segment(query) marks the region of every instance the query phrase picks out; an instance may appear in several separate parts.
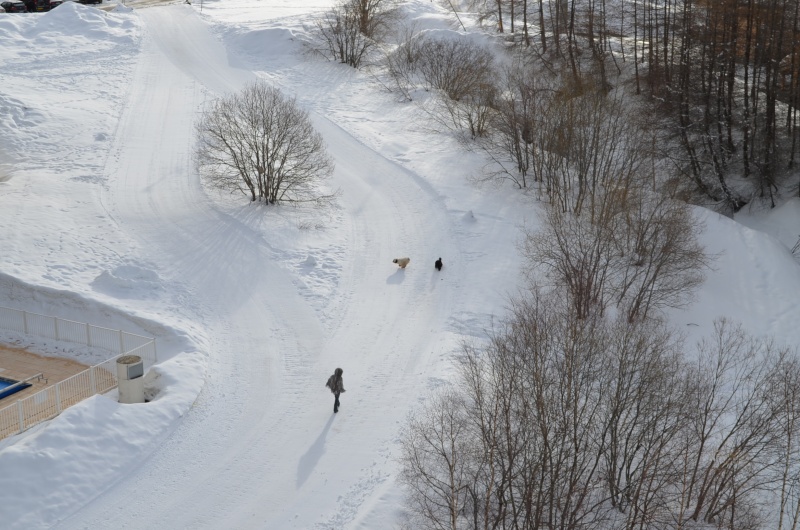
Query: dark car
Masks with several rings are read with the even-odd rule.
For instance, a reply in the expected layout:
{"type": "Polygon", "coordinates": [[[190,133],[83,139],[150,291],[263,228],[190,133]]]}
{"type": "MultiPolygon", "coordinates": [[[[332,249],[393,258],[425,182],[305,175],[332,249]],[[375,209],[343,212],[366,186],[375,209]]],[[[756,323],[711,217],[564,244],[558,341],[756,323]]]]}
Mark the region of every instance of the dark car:
{"type": "Polygon", "coordinates": [[[45,12],[50,10],[62,4],[62,0],[23,0],[25,1],[29,11],[45,12]],[[33,10],[29,4],[29,2],[33,4],[33,10]]]}
{"type": "Polygon", "coordinates": [[[84,4],[101,4],[102,2],[102,0],[78,0],[79,3],[84,4]]]}
{"type": "Polygon", "coordinates": [[[29,12],[24,2],[20,1],[5,1],[1,3],[0,2],[0,6],[8,13],[29,12]]]}

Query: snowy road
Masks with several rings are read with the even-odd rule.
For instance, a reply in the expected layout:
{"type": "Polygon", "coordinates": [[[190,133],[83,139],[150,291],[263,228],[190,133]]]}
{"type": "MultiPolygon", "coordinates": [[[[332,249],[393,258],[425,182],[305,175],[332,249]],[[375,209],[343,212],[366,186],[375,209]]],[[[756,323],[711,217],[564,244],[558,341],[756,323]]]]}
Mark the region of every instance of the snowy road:
{"type": "Polygon", "coordinates": [[[139,10],[146,32],[139,61],[105,171],[110,181],[102,203],[119,229],[154,259],[163,279],[187,284],[199,321],[211,339],[207,382],[197,402],[167,441],[145,463],[60,525],[64,528],[165,528],[263,528],[336,528],[370,525],[384,516],[383,496],[393,495],[393,439],[374,425],[403,417],[417,396],[408,395],[425,369],[432,346],[450,314],[457,285],[439,282],[432,267],[422,267],[414,274],[390,268],[396,252],[422,257],[433,246],[450,257],[458,254],[440,198],[406,170],[370,150],[324,116],[312,116],[336,161],[335,184],[343,190],[341,204],[348,237],[331,315],[325,323],[296,288],[289,272],[274,262],[274,253],[259,231],[214,205],[206,196],[191,166],[193,120],[207,98],[238,89],[256,76],[232,65],[226,51],[189,6],[172,5],[139,10]],[[332,416],[332,398],[322,384],[335,366],[343,366],[346,389],[340,414],[332,416]]]}

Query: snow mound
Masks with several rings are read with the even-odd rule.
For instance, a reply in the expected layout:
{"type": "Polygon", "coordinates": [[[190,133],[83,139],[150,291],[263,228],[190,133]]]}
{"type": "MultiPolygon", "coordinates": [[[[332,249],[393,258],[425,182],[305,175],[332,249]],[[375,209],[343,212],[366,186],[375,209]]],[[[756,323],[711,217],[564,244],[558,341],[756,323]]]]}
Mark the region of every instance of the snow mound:
{"type": "Polygon", "coordinates": [[[4,138],[2,149],[2,162],[12,163],[25,152],[26,143],[32,139],[35,129],[48,119],[46,114],[41,110],[19,99],[0,93],[0,137],[4,138]]]}
{"type": "Polygon", "coordinates": [[[0,442],[0,465],[5,471],[0,478],[4,501],[0,506],[0,517],[14,528],[51,527],[96,495],[98,487],[106,487],[118,479],[119,473],[131,472],[139,461],[154,450],[172,431],[174,422],[184,415],[199,394],[204,378],[204,364],[197,355],[184,354],[165,362],[149,371],[145,382],[147,395],[156,397],[151,403],[128,405],[119,404],[108,396],[97,395],[72,407],[40,428],[0,442]],[[44,483],[38,479],[43,476],[49,477],[44,483]],[[11,516],[21,514],[19,518],[11,516]]]}
{"type": "Polygon", "coordinates": [[[95,290],[116,298],[128,299],[132,298],[139,299],[144,299],[156,296],[163,292],[162,281],[155,271],[137,264],[124,264],[116,267],[112,270],[103,271],[91,284],[95,290]]]}
{"type": "Polygon", "coordinates": [[[36,44],[45,42],[53,38],[58,38],[57,42],[62,43],[64,37],[80,40],[84,39],[94,47],[103,42],[121,44],[131,44],[135,41],[137,33],[137,25],[134,17],[123,11],[107,12],[75,2],[66,2],[56,9],[48,12],[38,19],[30,31],[29,36],[36,44]]]}
{"type": "Polygon", "coordinates": [[[123,11],[107,12],[72,1],[68,1],[51,11],[33,16],[18,16],[0,17],[0,41],[8,40],[17,43],[26,42],[26,45],[16,45],[5,51],[3,56],[8,57],[8,53],[13,50],[21,54],[40,54],[41,50],[67,49],[88,46],[92,49],[98,51],[116,44],[133,44],[138,38],[138,19],[123,11]]]}

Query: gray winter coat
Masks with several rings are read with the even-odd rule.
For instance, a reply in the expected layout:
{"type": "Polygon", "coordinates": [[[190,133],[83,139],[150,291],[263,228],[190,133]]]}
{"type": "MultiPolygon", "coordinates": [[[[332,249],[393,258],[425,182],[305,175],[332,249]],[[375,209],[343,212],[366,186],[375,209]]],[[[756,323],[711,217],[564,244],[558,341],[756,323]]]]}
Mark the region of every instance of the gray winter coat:
{"type": "Polygon", "coordinates": [[[332,393],[344,393],[343,381],[342,376],[343,371],[341,368],[337,368],[334,374],[329,377],[326,384],[327,387],[330,388],[332,393]]]}

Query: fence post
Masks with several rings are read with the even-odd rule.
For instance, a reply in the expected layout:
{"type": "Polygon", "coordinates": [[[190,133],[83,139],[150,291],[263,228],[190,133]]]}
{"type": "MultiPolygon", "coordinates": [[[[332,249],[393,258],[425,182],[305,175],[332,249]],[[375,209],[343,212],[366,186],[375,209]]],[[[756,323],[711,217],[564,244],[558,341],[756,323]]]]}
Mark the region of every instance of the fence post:
{"type": "Polygon", "coordinates": [[[24,428],[24,414],[22,404],[22,400],[18,400],[17,403],[18,407],[19,427],[19,433],[23,432],[24,428]]]}
{"type": "Polygon", "coordinates": [[[156,348],[156,343],[155,339],[152,340],[153,348],[153,355],[154,359],[153,360],[154,364],[157,363],[158,360],[156,348]]]}
{"type": "Polygon", "coordinates": [[[120,348],[119,353],[121,354],[125,353],[123,337],[123,331],[119,329],[119,342],[120,348]]]}
{"type": "Polygon", "coordinates": [[[55,336],[55,340],[60,340],[59,333],[59,328],[58,323],[59,319],[56,317],[54,319],[55,336]]]}
{"type": "Polygon", "coordinates": [[[61,398],[60,395],[60,386],[61,386],[60,382],[55,385],[55,392],[56,398],[58,415],[62,412],[61,398]]]}
{"type": "Polygon", "coordinates": [[[90,384],[92,395],[96,394],[97,393],[96,389],[95,372],[95,366],[90,367],[90,384]]]}
{"type": "Polygon", "coordinates": [[[23,319],[24,333],[27,334],[28,334],[28,330],[27,313],[26,311],[23,311],[23,319]]]}
{"type": "Polygon", "coordinates": [[[86,344],[91,347],[92,346],[91,341],[90,325],[87,323],[85,324],[86,328],[86,344]]]}

